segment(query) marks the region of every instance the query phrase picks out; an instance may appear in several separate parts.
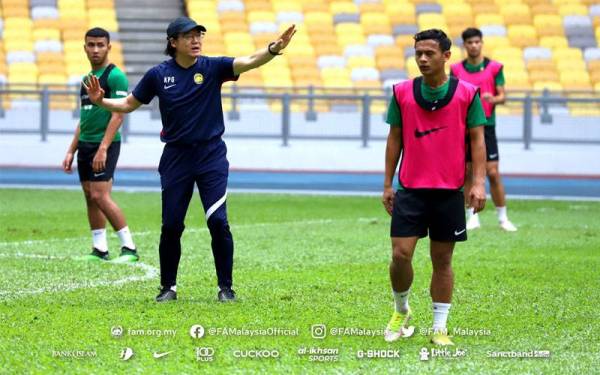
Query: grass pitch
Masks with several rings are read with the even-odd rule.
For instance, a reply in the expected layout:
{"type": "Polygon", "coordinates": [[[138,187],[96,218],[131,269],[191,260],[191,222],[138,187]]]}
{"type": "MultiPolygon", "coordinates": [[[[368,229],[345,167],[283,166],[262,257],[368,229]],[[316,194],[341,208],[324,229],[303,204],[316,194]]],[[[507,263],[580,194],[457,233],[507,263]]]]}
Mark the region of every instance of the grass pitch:
{"type": "MultiPolygon", "coordinates": [[[[90,252],[90,241],[81,191],[0,190],[0,352],[1,372],[16,373],[321,373],[509,373],[593,373],[600,368],[600,291],[600,203],[540,201],[509,201],[510,219],[520,227],[516,234],[499,231],[491,204],[482,215],[483,228],[471,234],[468,242],[457,245],[454,256],[455,292],[448,324],[457,346],[449,351],[457,357],[434,357],[423,330],[431,326],[429,287],[431,271],[427,240],[420,241],[414,258],[415,280],[410,299],[416,330],[413,337],[394,343],[385,343],[377,331],[384,328],[393,310],[387,270],[390,255],[389,220],[377,197],[344,197],[232,194],[227,202],[235,243],[234,286],[240,301],[225,305],[216,302],[216,281],[208,231],[196,195],[187,216],[178,284],[178,302],[156,305],[160,206],[160,195],[155,193],[114,193],[115,198],[125,212],[142,260],[136,266],[78,261],[76,257],[90,252]],[[535,350],[549,352],[549,358],[493,358],[492,351],[533,354],[535,350]],[[255,335],[268,327],[296,331],[298,336],[274,337],[255,335]],[[248,358],[248,350],[278,350],[278,358],[248,358]],[[198,361],[197,347],[214,349],[213,361],[198,361]],[[239,329],[254,336],[214,335],[216,329],[239,329]],[[312,338],[311,326],[325,324],[327,336],[323,339],[312,338]],[[192,339],[189,328],[197,323],[205,328],[204,338],[192,339]],[[359,358],[382,348],[395,358],[359,358]],[[124,348],[132,348],[134,355],[127,362],[119,358],[124,348]],[[113,338],[111,328],[122,326],[126,334],[113,338]],[[333,336],[335,328],[348,328],[342,333],[367,335],[333,336]],[[423,347],[430,355],[426,362],[419,358],[423,347]],[[320,348],[333,355],[309,355],[320,348]],[[172,352],[157,360],[153,352],[172,352]]],[[[110,244],[113,257],[118,253],[118,239],[111,233],[110,244]]]]}

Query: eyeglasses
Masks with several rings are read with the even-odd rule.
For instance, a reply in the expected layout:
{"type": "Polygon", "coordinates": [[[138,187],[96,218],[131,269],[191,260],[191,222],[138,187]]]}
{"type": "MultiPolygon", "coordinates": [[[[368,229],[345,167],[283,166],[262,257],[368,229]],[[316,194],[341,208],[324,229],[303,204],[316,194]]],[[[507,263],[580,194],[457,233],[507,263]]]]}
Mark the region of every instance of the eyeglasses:
{"type": "Polygon", "coordinates": [[[198,34],[186,34],[182,36],[185,41],[188,42],[192,41],[194,39],[201,40],[205,37],[205,33],[203,32],[202,32],[198,34]]]}

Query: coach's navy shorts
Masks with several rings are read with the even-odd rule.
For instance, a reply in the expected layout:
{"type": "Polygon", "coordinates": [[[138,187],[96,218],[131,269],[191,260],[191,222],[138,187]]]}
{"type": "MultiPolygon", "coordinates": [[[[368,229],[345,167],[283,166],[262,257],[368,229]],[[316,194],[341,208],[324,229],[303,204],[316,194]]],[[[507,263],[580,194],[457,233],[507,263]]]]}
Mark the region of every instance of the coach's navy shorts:
{"type": "Polygon", "coordinates": [[[464,206],[464,196],[462,191],[458,190],[428,189],[408,189],[397,191],[394,201],[391,223],[391,237],[425,237],[428,233],[431,240],[443,242],[458,242],[467,240],[466,225],[464,206]]]}
{"type": "Polygon", "coordinates": [[[113,179],[114,174],[119,156],[121,142],[112,142],[107,151],[107,156],[104,170],[99,172],[94,172],[92,166],[93,160],[99,147],[100,143],[82,142],[78,142],[77,157],[77,165],[80,182],[87,181],[95,182],[102,181],[109,181],[113,179]]]}

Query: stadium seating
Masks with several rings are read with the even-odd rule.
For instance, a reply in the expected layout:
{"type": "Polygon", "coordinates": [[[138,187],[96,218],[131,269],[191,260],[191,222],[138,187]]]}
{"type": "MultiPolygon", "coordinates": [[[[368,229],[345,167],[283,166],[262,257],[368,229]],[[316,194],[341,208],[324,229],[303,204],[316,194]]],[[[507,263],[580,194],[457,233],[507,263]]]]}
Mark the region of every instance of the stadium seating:
{"type": "MultiPolygon", "coordinates": [[[[594,0],[519,0],[482,2],[475,0],[183,0],[189,15],[206,26],[208,31],[203,48],[207,55],[246,55],[264,46],[293,22],[298,26],[297,34],[283,57],[255,72],[248,72],[237,84],[250,87],[316,86],[362,90],[369,88],[389,87],[391,83],[418,75],[419,71],[414,63],[413,34],[421,29],[433,27],[445,29],[456,44],[460,45],[460,32],[473,24],[484,31],[485,54],[504,62],[508,90],[551,89],[600,91],[600,58],[598,51],[600,36],[600,6],[594,0]]],[[[61,83],[78,82],[82,74],[89,70],[89,65],[81,49],[82,36],[87,27],[99,25],[114,33],[112,60],[123,67],[122,48],[118,40],[118,24],[113,0],[2,0],[0,11],[0,82],[17,83],[61,83]]],[[[452,62],[464,58],[464,52],[456,46],[452,50],[452,62]]]]}
{"type": "MultiPolygon", "coordinates": [[[[64,89],[64,85],[70,83],[78,83],[83,75],[90,70],[89,63],[83,51],[83,36],[88,29],[95,26],[103,27],[113,34],[111,60],[120,67],[124,67],[122,49],[117,37],[118,25],[113,0],[2,0],[0,12],[0,27],[2,38],[2,44],[0,50],[0,82],[16,85],[45,85],[51,88],[64,89]]],[[[76,103],[73,97],[54,95],[50,97],[50,107],[54,109],[73,109],[76,103]]],[[[5,108],[10,106],[10,101],[5,100],[2,104],[5,108]]]]}
{"type": "MultiPolygon", "coordinates": [[[[419,75],[414,59],[412,34],[421,29],[433,27],[445,29],[454,40],[459,41],[461,31],[473,24],[484,31],[486,54],[504,62],[508,89],[524,90],[542,88],[589,90],[598,89],[598,41],[600,34],[600,6],[589,0],[560,1],[556,0],[521,0],[482,2],[475,0],[378,0],[362,1],[354,0],[186,0],[186,6],[191,17],[202,21],[211,30],[204,47],[207,54],[242,54],[263,46],[287,25],[293,23],[298,24],[298,33],[276,68],[264,67],[260,75],[256,74],[250,79],[242,78],[238,84],[243,86],[270,85],[280,86],[284,82],[290,82],[297,87],[311,84],[345,88],[388,87],[391,82],[419,75]]],[[[457,61],[465,55],[459,48],[453,48],[452,61],[457,61]]]]}

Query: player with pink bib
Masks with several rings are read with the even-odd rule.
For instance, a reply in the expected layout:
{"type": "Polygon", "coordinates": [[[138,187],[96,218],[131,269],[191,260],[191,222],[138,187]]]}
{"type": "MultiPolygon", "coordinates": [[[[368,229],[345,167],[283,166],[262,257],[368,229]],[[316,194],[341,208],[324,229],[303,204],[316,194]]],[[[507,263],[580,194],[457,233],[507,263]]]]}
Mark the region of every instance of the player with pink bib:
{"type": "MultiPolygon", "coordinates": [[[[467,59],[451,65],[451,74],[476,86],[480,89],[483,106],[486,118],[486,124],[484,132],[487,156],[486,171],[490,184],[492,199],[496,207],[499,224],[501,229],[511,232],[518,230],[508,219],[504,187],[499,172],[499,155],[497,139],[495,129],[495,106],[505,102],[503,66],[498,62],[484,57],[482,53],[483,44],[481,30],[474,28],[468,28],[462,34],[463,43],[468,55],[467,59]]],[[[481,227],[479,217],[470,206],[468,211],[467,229],[472,230],[481,227]]],[[[470,165],[468,165],[467,174],[471,173],[470,165]]],[[[466,188],[468,192],[469,183],[467,178],[466,188]]],[[[466,161],[470,161],[469,154],[466,161]]]]}
{"type": "Polygon", "coordinates": [[[385,340],[391,342],[411,335],[413,327],[408,327],[412,313],[407,301],[413,278],[412,258],[419,239],[429,235],[433,272],[430,291],[432,299],[433,321],[431,342],[437,345],[453,345],[446,328],[454,283],[451,261],[455,243],[467,239],[464,210],[465,198],[462,191],[465,181],[467,144],[466,139],[470,140],[473,162],[473,180],[466,195],[467,201],[478,212],[485,206],[485,148],[483,126],[486,120],[477,87],[445,73],[445,65],[450,57],[451,41],[442,30],[432,29],[415,34],[415,58],[422,76],[394,85],[394,96],[390,102],[387,119],[390,126],[386,149],[384,190],[382,201],[391,218],[392,259],[389,269],[395,309],[385,331],[385,340]],[[393,181],[399,161],[398,190],[394,190],[393,181]]]}

